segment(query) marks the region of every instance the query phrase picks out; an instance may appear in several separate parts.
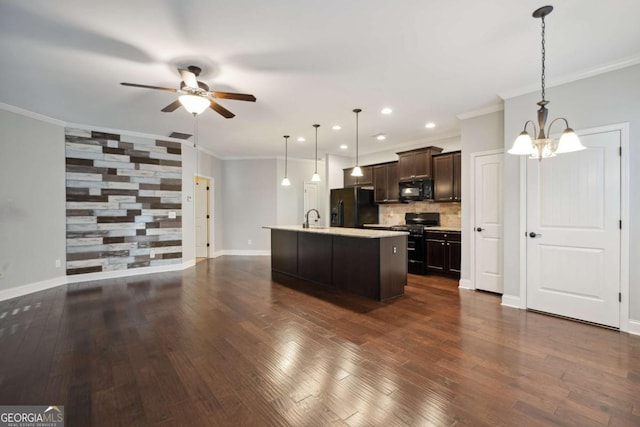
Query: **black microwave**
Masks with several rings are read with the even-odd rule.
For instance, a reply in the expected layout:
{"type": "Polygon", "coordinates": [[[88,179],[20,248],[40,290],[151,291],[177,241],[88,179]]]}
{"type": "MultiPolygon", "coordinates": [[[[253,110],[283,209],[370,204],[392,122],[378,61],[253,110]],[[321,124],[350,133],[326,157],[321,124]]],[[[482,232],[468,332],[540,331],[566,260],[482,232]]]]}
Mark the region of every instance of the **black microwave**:
{"type": "Polygon", "coordinates": [[[401,203],[402,202],[428,200],[433,200],[433,180],[428,178],[409,181],[403,181],[399,183],[399,194],[401,203]]]}

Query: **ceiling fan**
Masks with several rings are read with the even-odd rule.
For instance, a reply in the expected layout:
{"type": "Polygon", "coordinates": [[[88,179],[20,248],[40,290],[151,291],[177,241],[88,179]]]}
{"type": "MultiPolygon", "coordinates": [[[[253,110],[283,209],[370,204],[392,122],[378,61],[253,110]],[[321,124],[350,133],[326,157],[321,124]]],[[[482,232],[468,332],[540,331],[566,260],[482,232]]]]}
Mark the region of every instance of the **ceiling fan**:
{"type": "Polygon", "coordinates": [[[192,65],[185,69],[178,69],[182,79],[179,89],[161,87],[122,82],[121,85],[125,86],[136,87],[173,92],[180,94],[179,98],[161,110],[163,112],[173,112],[182,105],[191,113],[195,115],[199,114],[209,107],[228,119],[236,115],[216,102],[213,98],[256,102],[255,96],[248,94],[233,93],[227,92],[210,91],[208,85],[196,79],[201,72],[201,68],[192,65]]]}

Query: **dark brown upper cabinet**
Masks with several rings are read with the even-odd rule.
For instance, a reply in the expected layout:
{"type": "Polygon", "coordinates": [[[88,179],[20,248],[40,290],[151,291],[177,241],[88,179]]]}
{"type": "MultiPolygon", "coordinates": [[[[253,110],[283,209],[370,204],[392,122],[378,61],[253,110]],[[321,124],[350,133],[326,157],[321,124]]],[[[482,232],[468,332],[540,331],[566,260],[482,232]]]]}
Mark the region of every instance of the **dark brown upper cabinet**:
{"type": "Polygon", "coordinates": [[[350,175],[354,167],[343,169],[343,179],[344,187],[365,186],[373,186],[373,173],[372,166],[361,166],[363,177],[354,177],[350,175]]]}
{"type": "Polygon", "coordinates": [[[399,157],[398,166],[398,176],[400,181],[415,179],[428,178],[432,178],[432,156],[442,151],[442,148],[432,146],[428,147],[407,151],[397,153],[399,157]]]}
{"type": "Polygon", "coordinates": [[[399,201],[398,170],[398,162],[384,163],[386,164],[373,165],[374,202],[378,203],[396,203],[399,201]]]}
{"type": "Polygon", "coordinates": [[[434,199],[435,202],[457,202],[461,201],[460,183],[461,179],[461,151],[434,155],[433,158],[434,199]]]}

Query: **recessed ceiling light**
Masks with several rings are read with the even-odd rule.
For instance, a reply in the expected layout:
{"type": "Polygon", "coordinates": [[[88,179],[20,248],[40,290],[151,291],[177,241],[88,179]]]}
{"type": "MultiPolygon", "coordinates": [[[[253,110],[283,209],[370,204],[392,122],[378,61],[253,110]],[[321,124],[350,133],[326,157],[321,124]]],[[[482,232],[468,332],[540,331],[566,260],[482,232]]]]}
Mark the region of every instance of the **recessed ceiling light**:
{"type": "Polygon", "coordinates": [[[298,137],[297,140],[299,142],[304,142],[306,141],[304,137],[298,137]]]}
{"type": "Polygon", "coordinates": [[[345,144],[343,144],[339,146],[340,149],[345,150],[349,147],[345,144]]]}
{"type": "Polygon", "coordinates": [[[430,128],[434,128],[436,127],[435,123],[431,122],[428,122],[425,126],[425,128],[432,129],[430,128]]]}
{"type": "Polygon", "coordinates": [[[386,136],[383,134],[379,134],[375,135],[376,139],[380,141],[382,141],[386,139],[386,136]]]}
{"type": "Polygon", "coordinates": [[[392,113],[394,111],[391,108],[387,107],[386,107],[381,110],[381,113],[387,115],[392,113]]]}
{"type": "Polygon", "coordinates": [[[341,130],[341,126],[339,125],[333,125],[332,128],[332,130],[341,130]]]}

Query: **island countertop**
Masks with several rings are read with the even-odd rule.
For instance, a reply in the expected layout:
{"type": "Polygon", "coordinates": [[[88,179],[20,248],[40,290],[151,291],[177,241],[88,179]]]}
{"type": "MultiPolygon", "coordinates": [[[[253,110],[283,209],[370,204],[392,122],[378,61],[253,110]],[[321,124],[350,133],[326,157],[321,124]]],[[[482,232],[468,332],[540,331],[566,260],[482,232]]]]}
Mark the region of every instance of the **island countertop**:
{"type": "Polygon", "coordinates": [[[300,225],[275,225],[273,226],[262,226],[266,229],[303,232],[325,234],[348,237],[369,238],[374,239],[381,238],[403,236],[408,235],[408,233],[403,231],[378,230],[354,228],[332,227],[316,227],[312,226],[308,228],[304,228],[300,225]]]}

